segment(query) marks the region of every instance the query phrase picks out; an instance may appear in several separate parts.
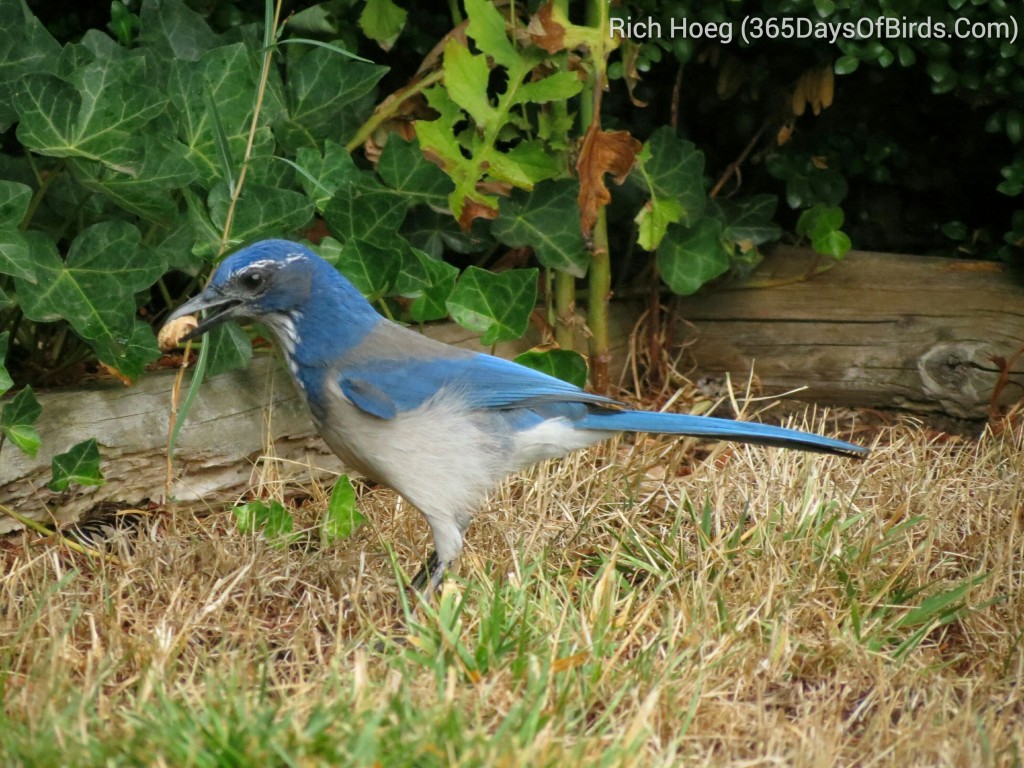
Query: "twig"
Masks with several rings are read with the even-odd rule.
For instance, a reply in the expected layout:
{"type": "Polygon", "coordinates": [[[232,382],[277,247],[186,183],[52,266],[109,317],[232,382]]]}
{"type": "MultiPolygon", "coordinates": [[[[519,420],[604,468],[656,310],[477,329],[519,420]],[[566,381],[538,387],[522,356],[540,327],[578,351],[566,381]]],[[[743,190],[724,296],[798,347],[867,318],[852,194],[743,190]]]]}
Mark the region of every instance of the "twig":
{"type": "Polygon", "coordinates": [[[727,167],[719,179],[709,193],[709,197],[715,198],[729,179],[734,175],[739,175],[740,167],[754,149],[762,135],[770,123],[766,121],[757,132],[737,158],[731,163],[727,167]]]}

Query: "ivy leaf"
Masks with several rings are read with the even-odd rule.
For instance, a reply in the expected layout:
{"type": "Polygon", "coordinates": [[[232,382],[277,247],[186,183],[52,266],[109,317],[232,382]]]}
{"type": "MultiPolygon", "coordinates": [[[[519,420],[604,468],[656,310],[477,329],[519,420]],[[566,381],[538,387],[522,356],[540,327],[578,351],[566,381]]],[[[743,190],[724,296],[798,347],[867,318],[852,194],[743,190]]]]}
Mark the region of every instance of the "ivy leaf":
{"type": "Polygon", "coordinates": [[[729,253],[724,247],[722,241],[722,224],[713,218],[702,218],[692,228],[674,224],[669,228],[657,251],[657,264],[662,278],[674,293],[688,295],[697,291],[702,285],[726,272],[729,267],[729,253]]]}
{"type": "Polygon", "coordinates": [[[11,181],[0,181],[0,273],[14,276],[36,283],[35,271],[28,243],[18,228],[27,210],[33,192],[26,185],[11,181]]]}
{"type": "Polygon", "coordinates": [[[455,287],[458,271],[456,267],[439,259],[432,258],[424,252],[414,248],[412,252],[420,261],[429,281],[429,285],[418,292],[409,307],[409,315],[414,322],[426,322],[448,317],[447,301],[455,287]]]}
{"type": "Polygon", "coordinates": [[[367,0],[364,8],[359,17],[359,25],[365,35],[379,44],[383,50],[389,51],[404,27],[408,13],[390,0],[367,0]]]}
{"type": "Polygon", "coordinates": [[[171,221],[178,212],[176,200],[172,192],[188,185],[197,177],[197,172],[186,156],[187,149],[179,143],[159,139],[155,136],[147,135],[141,138],[141,158],[132,174],[112,170],[100,163],[82,160],[73,160],[72,167],[76,180],[89,190],[105,195],[119,207],[150,221],[171,221]]]}
{"type": "Polygon", "coordinates": [[[354,236],[342,244],[331,238],[325,238],[320,244],[321,255],[334,266],[365,296],[372,301],[388,295],[391,291],[398,276],[402,261],[402,252],[397,248],[381,246],[354,236]]]}
{"type": "Polygon", "coordinates": [[[9,332],[0,333],[0,397],[13,386],[13,382],[5,366],[6,357],[9,345],[9,332]]]}
{"type": "Polygon", "coordinates": [[[264,537],[278,546],[286,544],[297,537],[292,532],[294,522],[291,513],[281,502],[274,500],[267,502],[260,500],[256,500],[235,507],[232,511],[236,519],[239,531],[248,534],[252,534],[262,530],[264,537]]]}
{"type": "Polygon", "coordinates": [[[416,140],[405,141],[397,134],[392,134],[382,152],[377,167],[377,171],[384,183],[410,201],[410,204],[421,203],[436,207],[442,207],[446,205],[447,198],[452,189],[452,182],[438,166],[426,160],[416,140]]]}
{"type": "Polygon", "coordinates": [[[142,152],[138,139],[139,130],[166,109],[167,99],[147,83],[146,63],[142,57],[115,59],[100,59],[72,71],[69,83],[48,74],[30,74],[20,81],[15,100],[20,117],[17,132],[18,141],[40,154],[59,157],[76,157],[99,162],[122,173],[135,174],[142,152]]]}
{"type": "Polygon", "coordinates": [[[713,208],[718,210],[725,225],[724,239],[735,242],[746,241],[753,245],[758,245],[778,239],[781,235],[781,229],[774,221],[778,201],[776,195],[758,194],[737,202],[730,200],[709,200],[709,209],[713,208]]]}
{"type": "Polygon", "coordinates": [[[224,323],[211,330],[204,338],[203,343],[210,346],[210,350],[207,365],[207,374],[211,377],[227,371],[246,368],[252,357],[252,343],[247,333],[235,323],[224,323]]]}
{"type": "MultiPolygon", "coordinates": [[[[241,163],[247,143],[252,112],[252,95],[255,91],[258,73],[245,45],[239,43],[206,51],[197,61],[173,60],[167,88],[171,106],[169,114],[177,130],[179,139],[188,148],[187,157],[197,170],[199,183],[207,189],[227,177],[218,140],[218,124],[226,137],[232,164],[237,167],[241,163]],[[216,108],[216,115],[211,114],[211,108],[216,108]]],[[[270,155],[273,138],[266,126],[261,126],[256,135],[256,155],[270,155]]]]}
{"type": "Polygon", "coordinates": [[[297,162],[296,167],[299,172],[299,182],[308,197],[312,198],[317,210],[322,213],[338,188],[355,181],[361,173],[356,166],[350,154],[345,148],[333,141],[327,140],[322,153],[310,147],[300,147],[296,154],[297,162]]]}
{"type": "Polygon", "coordinates": [[[26,185],[15,181],[0,180],[0,228],[16,228],[25,217],[32,197],[32,189],[26,185]]]}
{"type": "Polygon", "coordinates": [[[0,37],[0,132],[6,132],[11,125],[20,118],[13,102],[13,96],[21,77],[27,74],[54,73],[61,47],[23,2],[8,2],[0,2],[0,28],[5,31],[0,37]]]}
{"type": "MultiPolygon", "coordinates": [[[[230,243],[237,244],[254,241],[268,236],[299,231],[312,219],[314,212],[314,203],[304,195],[292,190],[247,183],[236,203],[230,234],[230,243]]],[[[208,205],[212,224],[222,232],[227,220],[227,213],[230,206],[230,194],[227,184],[221,183],[213,188],[209,196],[208,205]]]]}
{"type": "Polygon", "coordinates": [[[509,202],[503,205],[501,214],[492,226],[493,235],[506,245],[513,247],[533,247],[539,261],[545,266],[567,272],[577,277],[585,276],[590,261],[582,234],[576,223],[578,210],[576,206],[578,187],[574,181],[566,179],[538,185],[532,193],[516,193],[509,202]]]}
{"type": "Polygon", "coordinates": [[[147,40],[162,60],[176,61],[194,61],[218,44],[218,39],[200,14],[192,10],[181,0],[161,0],[157,2],[149,0],[143,2],[140,11],[140,22],[147,40]]]}
{"type": "Polygon", "coordinates": [[[518,339],[524,334],[536,302],[538,270],[534,269],[512,270],[497,274],[470,265],[463,273],[445,305],[454,320],[467,329],[482,334],[481,343],[486,346],[504,340],[518,339]]]}
{"type": "Polygon", "coordinates": [[[360,513],[357,507],[355,490],[348,476],[343,474],[337,480],[332,490],[326,514],[322,524],[322,529],[325,539],[329,542],[350,538],[357,528],[366,522],[366,517],[360,513]]]}
{"type": "Polygon", "coordinates": [[[354,238],[376,242],[386,242],[392,238],[404,219],[408,202],[404,197],[382,187],[375,189],[370,185],[353,182],[339,187],[324,211],[324,218],[334,234],[343,240],[354,238]]]}
{"type": "Polygon", "coordinates": [[[73,446],[68,452],[54,456],[51,462],[52,479],[48,486],[53,492],[64,492],[72,483],[85,486],[99,486],[104,484],[105,480],[100,470],[100,455],[95,437],[73,446]]]}
{"type": "Polygon", "coordinates": [[[515,357],[514,361],[525,366],[558,378],[581,388],[586,385],[587,375],[587,365],[583,356],[572,350],[553,349],[549,350],[529,350],[515,357]]]}
{"type": "Polygon", "coordinates": [[[488,239],[464,232],[450,214],[440,212],[420,205],[411,209],[402,224],[401,235],[414,246],[421,249],[435,259],[441,259],[446,249],[455,253],[466,254],[479,252],[491,244],[488,239]]]}
{"type": "Polygon", "coordinates": [[[803,212],[798,220],[796,228],[797,234],[809,237],[815,251],[824,255],[828,255],[837,260],[842,259],[853,246],[849,238],[841,229],[844,221],[844,213],[840,207],[816,205],[803,212]]]}
{"type": "Polygon", "coordinates": [[[666,126],[655,131],[644,145],[637,158],[637,174],[650,195],[650,199],[635,219],[639,229],[638,241],[643,248],[650,251],[656,250],[670,225],[678,223],[691,224],[703,213],[707,200],[703,184],[704,157],[692,142],[679,139],[671,128],[666,126]]]}
{"type": "Polygon", "coordinates": [[[151,286],[166,268],[158,259],[145,257],[138,229],[123,220],[110,220],[92,226],[81,232],[72,243],[65,260],[61,259],[54,243],[41,233],[27,232],[39,283],[15,278],[22,310],[29,319],[46,323],[63,317],[79,335],[90,342],[102,361],[123,372],[135,371],[155,356],[156,346],[146,347],[142,344],[135,321],[135,293],[151,286]]]}
{"type": "Polygon", "coordinates": [[[371,92],[389,68],[353,60],[328,49],[316,47],[289,59],[287,70],[287,115],[275,127],[275,134],[285,149],[294,150],[301,146],[318,147],[325,139],[346,136],[362,119],[362,115],[352,108],[353,104],[371,92]]]}
{"type": "Polygon", "coordinates": [[[33,425],[41,413],[42,409],[36,398],[30,386],[26,386],[0,409],[0,431],[25,454],[33,457],[37,454],[41,441],[37,431],[33,425]]]}

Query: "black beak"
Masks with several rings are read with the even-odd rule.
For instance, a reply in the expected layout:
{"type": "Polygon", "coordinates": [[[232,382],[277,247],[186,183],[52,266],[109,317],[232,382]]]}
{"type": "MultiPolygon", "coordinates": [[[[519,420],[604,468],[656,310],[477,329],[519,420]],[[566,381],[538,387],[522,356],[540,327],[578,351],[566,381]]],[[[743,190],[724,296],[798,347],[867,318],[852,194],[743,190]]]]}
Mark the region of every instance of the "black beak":
{"type": "Polygon", "coordinates": [[[242,314],[236,310],[243,304],[240,299],[228,297],[208,287],[204,291],[176,309],[165,321],[165,325],[179,318],[197,313],[205,310],[206,316],[200,321],[196,327],[180,337],[179,341],[187,341],[198,337],[215,327],[242,314]]]}

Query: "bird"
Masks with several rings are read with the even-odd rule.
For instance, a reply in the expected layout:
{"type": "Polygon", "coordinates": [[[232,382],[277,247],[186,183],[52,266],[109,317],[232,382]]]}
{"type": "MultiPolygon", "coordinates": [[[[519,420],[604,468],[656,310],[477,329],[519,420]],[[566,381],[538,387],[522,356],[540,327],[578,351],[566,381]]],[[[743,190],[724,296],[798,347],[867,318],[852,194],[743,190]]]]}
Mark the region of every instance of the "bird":
{"type": "Polygon", "coordinates": [[[506,359],[442,343],[382,316],[348,279],[308,247],[285,239],[267,239],[242,248],[220,261],[203,290],[170,314],[164,326],[202,311],[204,315],[178,341],[192,340],[226,321],[256,321],[270,331],[323,439],[345,466],[393,489],[422,514],[432,531],[434,550],[410,585],[428,596],[442,584],[446,571],[459,557],[473,514],[502,479],[540,461],[560,457],[627,431],[719,439],[855,457],[866,457],[868,449],[850,442],[776,426],[696,415],[631,410],[622,403],[506,359]]]}

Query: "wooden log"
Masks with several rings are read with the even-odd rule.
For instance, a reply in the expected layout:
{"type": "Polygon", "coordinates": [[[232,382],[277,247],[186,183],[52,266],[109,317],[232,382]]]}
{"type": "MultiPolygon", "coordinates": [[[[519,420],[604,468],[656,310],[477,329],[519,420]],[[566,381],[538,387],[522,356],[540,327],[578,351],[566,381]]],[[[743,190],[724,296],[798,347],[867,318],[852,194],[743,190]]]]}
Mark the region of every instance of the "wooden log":
{"type": "Polygon", "coordinates": [[[984,418],[1000,375],[999,357],[1010,362],[1009,379],[997,402],[1004,406],[1021,399],[1024,388],[1024,359],[1018,355],[1024,342],[1024,285],[1001,263],[854,251],[825,271],[813,274],[831,261],[806,250],[778,247],[745,282],[724,285],[713,292],[678,300],[679,315],[694,325],[691,351],[701,374],[731,374],[744,380],[752,368],[769,395],[806,385],[799,397],[826,403],[901,409],[919,413],[941,413],[964,419],[984,418]]]}

